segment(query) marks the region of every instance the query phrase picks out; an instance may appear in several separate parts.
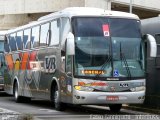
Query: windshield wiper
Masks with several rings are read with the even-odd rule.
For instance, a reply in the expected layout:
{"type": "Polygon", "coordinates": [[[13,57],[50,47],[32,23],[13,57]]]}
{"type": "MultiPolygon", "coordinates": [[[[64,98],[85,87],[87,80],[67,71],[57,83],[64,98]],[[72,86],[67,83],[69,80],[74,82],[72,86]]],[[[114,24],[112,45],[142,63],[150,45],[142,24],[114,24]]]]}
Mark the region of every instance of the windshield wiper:
{"type": "MultiPolygon", "coordinates": [[[[107,60],[105,61],[100,70],[103,71],[106,66],[107,64],[108,66],[108,64],[111,60],[112,56],[111,58],[111,55],[109,55],[107,60]]],[[[99,77],[100,74],[101,76],[101,73],[99,73],[95,76],[98,77],[99,77]]]]}
{"type": "Polygon", "coordinates": [[[123,59],[125,67],[128,75],[129,79],[131,79],[131,74],[127,61],[125,56],[123,52],[122,53],[121,41],[120,44],[120,56],[121,62],[123,59]]]}

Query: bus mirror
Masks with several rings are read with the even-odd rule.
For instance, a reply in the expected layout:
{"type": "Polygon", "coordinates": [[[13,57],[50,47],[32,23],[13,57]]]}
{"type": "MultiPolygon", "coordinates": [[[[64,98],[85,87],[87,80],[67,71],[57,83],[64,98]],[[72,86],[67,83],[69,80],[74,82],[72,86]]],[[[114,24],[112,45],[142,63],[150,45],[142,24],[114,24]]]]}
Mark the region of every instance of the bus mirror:
{"type": "Polygon", "coordinates": [[[74,55],[75,53],[75,48],[74,37],[73,33],[69,32],[68,36],[67,37],[67,42],[66,47],[67,51],[67,55],[74,55]]]}
{"type": "Polygon", "coordinates": [[[147,41],[149,42],[150,50],[150,57],[156,57],[157,55],[157,46],[155,38],[151,35],[149,34],[147,34],[144,36],[147,41]]]}

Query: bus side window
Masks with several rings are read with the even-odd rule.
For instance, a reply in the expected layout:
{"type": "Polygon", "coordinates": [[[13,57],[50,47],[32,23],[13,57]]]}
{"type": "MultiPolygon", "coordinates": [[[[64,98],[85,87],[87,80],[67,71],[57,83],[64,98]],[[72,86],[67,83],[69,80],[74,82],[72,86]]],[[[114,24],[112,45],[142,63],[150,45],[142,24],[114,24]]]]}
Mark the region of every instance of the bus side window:
{"type": "Polygon", "coordinates": [[[24,31],[23,41],[24,49],[29,49],[30,47],[30,41],[31,29],[27,29],[25,30],[24,31]]]}
{"type": "Polygon", "coordinates": [[[35,26],[37,27],[33,27],[32,30],[31,43],[31,48],[35,47],[33,48],[38,47],[39,47],[39,37],[40,33],[39,35],[40,27],[41,26],[35,26]]]}
{"type": "Polygon", "coordinates": [[[16,41],[18,49],[18,50],[22,50],[23,43],[22,45],[23,32],[21,31],[22,32],[17,32],[16,41]]]}
{"type": "Polygon", "coordinates": [[[46,46],[47,45],[47,41],[49,36],[48,32],[49,30],[49,25],[51,24],[47,23],[42,25],[41,26],[40,39],[40,46],[46,46]]]}
{"type": "Polygon", "coordinates": [[[60,19],[58,19],[51,22],[51,40],[50,45],[58,45],[59,44],[60,36],[60,24],[59,26],[60,22],[60,19]]]}
{"type": "Polygon", "coordinates": [[[12,51],[16,51],[17,50],[15,38],[16,38],[16,33],[14,33],[10,35],[9,38],[9,43],[11,50],[12,51]]]}
{"type": "Polygon", "coordinates": [[[6,37],[4,47],[5,52],[10,52],[10,49],[8,39],[10,37],[6,37]]]}

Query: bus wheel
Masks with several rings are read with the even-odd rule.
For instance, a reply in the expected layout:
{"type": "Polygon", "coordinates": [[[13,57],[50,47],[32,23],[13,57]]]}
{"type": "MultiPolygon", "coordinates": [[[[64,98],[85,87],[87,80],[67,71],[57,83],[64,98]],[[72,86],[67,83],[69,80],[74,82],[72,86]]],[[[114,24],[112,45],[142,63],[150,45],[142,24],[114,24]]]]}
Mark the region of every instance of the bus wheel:
{"type": "Polygon", "coordinates": [[[111,104],[110,106],[109,104],[110,111],[116,113],[120,112],[121,108],[122,108],[122,104],[111,104]]]}
{"type": "Polygon", "coordinates": [[[17,82],[15,82],[14,87],[13,93],[14,95],[15,100],[17,103],[22,102],[22,97],[18,95],[18,86],[17,82]]]}
{"type": "Polygon", "coordinates": [[[59,111],[64,111],[65,109],[64,103],[60,102],[60,94],[58,90],[58,86],[56,84],[55,88],[52,88],[53,92],[52,90],[52,101],[54,104],[55,109],[59,111]]]}

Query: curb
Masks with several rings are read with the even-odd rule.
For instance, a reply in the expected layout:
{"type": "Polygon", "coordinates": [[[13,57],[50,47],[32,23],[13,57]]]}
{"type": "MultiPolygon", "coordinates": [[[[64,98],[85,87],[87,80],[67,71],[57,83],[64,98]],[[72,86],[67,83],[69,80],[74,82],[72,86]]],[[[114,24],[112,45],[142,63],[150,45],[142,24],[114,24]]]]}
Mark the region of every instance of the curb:
{"type": "Polygon", "coordinates": [[[160,115],[160,109],[152,108],[140,106],[132,106],[126,105],[122,107],[125,109],[134,110],[136,110],[137,111],[150,113],[160,115]]]}

